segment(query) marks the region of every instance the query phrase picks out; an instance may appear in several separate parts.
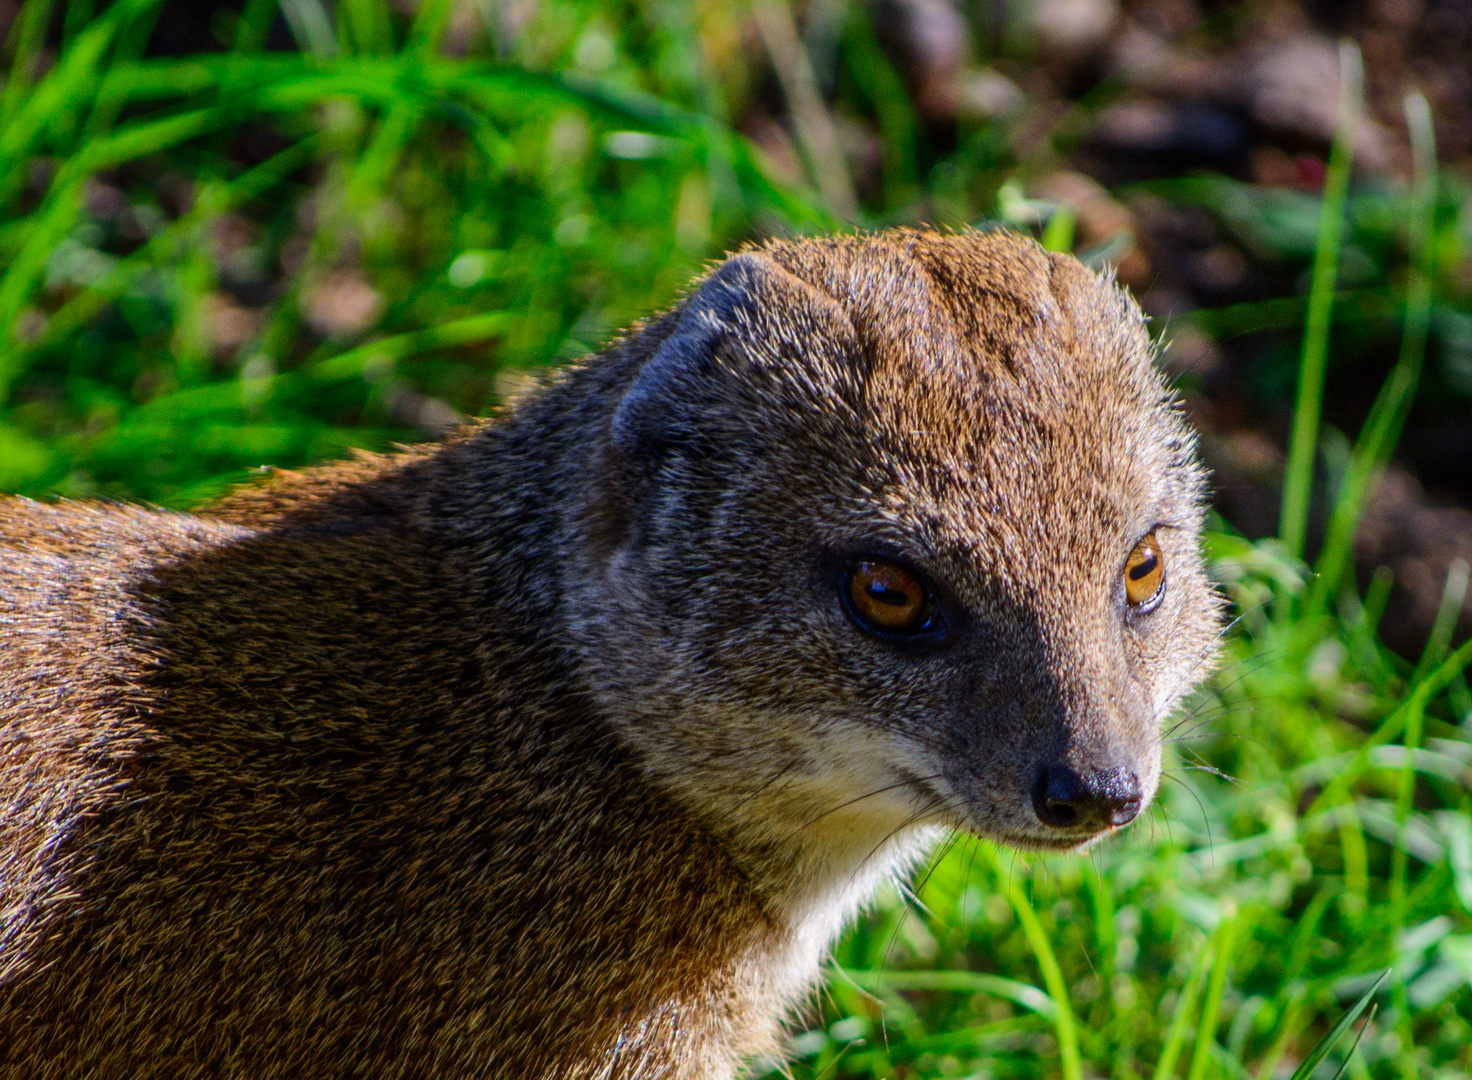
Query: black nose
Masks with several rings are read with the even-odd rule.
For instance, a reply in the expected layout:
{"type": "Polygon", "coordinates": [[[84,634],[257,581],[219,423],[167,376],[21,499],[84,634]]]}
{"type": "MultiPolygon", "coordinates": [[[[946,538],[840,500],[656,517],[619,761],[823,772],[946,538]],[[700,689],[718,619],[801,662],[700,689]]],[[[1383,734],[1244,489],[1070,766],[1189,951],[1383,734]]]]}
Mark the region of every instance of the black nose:
{"type": "Polygon", "coordinates": [[[1064,765],[1049,765],[1041,769],[1032,794],[1035,812],[1042,823],[1054,828],[1084,828],[1098,831],[1127,824],[1139,813],[1142,800],[1139,778],[1133,771],[1122,768],[1096,772],[1083,776],[1064,765]]]}

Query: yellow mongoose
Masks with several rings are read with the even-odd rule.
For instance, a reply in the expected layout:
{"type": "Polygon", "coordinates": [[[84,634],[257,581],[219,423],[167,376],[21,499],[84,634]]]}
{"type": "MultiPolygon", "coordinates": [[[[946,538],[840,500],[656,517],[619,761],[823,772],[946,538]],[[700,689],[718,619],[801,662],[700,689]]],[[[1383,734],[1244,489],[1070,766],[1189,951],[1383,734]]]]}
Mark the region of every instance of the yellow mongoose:
{"type": "Polygon", "coordinates": [[[1139,309],[1078,262],[1006,233],[891,233],[767,244],[728,258],[683,302],[510,409],[436,447],[283,475],[193,516],[112,505],[0,501],[0,1078],[732,1077],[747,1054],[771,1049],[782,1015],[813,988],[825,949],[881,880],[916,863],[939,828],[955,825],[1024,849],[1075,849],[1129,821],[1155,794],[1163,717],[1211,664],[1219,614],[1198,553],[1203,484],[1190,435],[1155,369],[1139,309]]]}

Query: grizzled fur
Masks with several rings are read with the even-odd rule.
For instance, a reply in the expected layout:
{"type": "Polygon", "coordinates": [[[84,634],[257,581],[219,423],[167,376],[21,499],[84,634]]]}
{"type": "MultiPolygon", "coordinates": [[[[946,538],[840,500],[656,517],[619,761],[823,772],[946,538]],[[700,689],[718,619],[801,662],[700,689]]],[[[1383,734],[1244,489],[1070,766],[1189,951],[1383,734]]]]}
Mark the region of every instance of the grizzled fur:
{"type": "Polygon", "coordinates": [[[744,1055],[770,1048],[780,1017],[812,988],[825,947],[883,878],[915,863],[939,828],[961,827],[1025,849],[1081,847],[1094,832],[1040,824],[1029,796],[1043,763],[1136,770],[1147,802],[1159,778],[1160,722],[1211,663],[1218,613],[1198,552],[1203,482],[1188,432],[1154,368],[1140,312],[1122,293],[1075,262],[1008,234],[893,232],[868,237],[770,243],[728,259],[684,302],[509,410],[437,447],[279,476],[193,516],[98,504],[0,504],[0,1078],[731,1077],[744,1055]],[[945,645],[907,649],[860,632],[837,597],[846,558],[897,558],[929,576],[952,625],[945,645]],[[1164,550],[1168,588],[1158,610],[1139,616],[1123,600],[1123,560],[1152,528],[1164,550]]]}

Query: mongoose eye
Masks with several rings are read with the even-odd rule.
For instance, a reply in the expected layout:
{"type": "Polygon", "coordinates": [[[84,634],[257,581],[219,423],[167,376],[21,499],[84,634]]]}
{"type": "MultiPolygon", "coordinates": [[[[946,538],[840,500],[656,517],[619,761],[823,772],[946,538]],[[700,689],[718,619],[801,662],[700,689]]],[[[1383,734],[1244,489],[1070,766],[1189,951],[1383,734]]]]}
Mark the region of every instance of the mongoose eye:
{"type": "Polygon", "coordinates": [[[1164,592],[1165,580],[1163,556],[1154,533],[1150,532],[1136,545],[1126,561],[1124,574],[1126,598],[1130,606],[1139,612],[1144,613],[1152,610],[1159,604],[1164,592]]]}
{"type": "Polygon", "coordinates": [[[912,635],[931,629],[935,607],[926,587],[915,574],[895,564],[876,560],[862,560],[854,563],[845,577],[844,590],[850,611],[864,628],[881,635],[912,635]]]}

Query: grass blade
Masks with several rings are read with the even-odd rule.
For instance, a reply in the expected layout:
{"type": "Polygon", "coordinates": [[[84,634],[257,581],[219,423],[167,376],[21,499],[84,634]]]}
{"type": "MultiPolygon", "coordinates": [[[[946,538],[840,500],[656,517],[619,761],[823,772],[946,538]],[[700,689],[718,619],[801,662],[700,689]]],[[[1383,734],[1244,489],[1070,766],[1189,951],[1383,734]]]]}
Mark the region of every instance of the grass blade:
{"type": "Polygon", "coordinates": [[[1174,1070],[1184,1044],[1186,1028],[1192,1014],[1201,982],[1212,960],[1214,951],[1212,942],[1208,942],[1198,955],[1179,997],[1174,1015],[1153,1075],[1153,1080],[1167,1080],[1174,1075],[1174,1070]]]}
{"type": "MultiPolygon", "coordinates": [[[[488,342],[503,333],[517,321],[517,313],[500,311],[465,317],[424,330],[381,338],[331,357],[308,364],[297,370],[262,377],[251,390],[261,400],[309,384],[325,384],[389,371],[396,363],[426,353],[488,342]]],[[[242,386],[240,380],[231,380],[181,390],[152,400],[133,411],[128,423],[149,423],[187,419],[236,410],[242,406],[242,386]]]]}
{"type": "Polygon", "coordinates": [[[92,22],[95,11],[95,0],[68,0],[66,11],[63,23],[62,52],[66,52],[88,24],[92,22]]]}
{"type": "Polygon", "coordinates": [[[32,224],[25,242],[0,279],[0,326],[7,328],[0,344],[0,401],[4,400],[19,369],[13,327],[41,272],[48,255],[73,225],[80,210],[81,190],[86,179],[93,173],[191,139],[221,125],[230,118],[221,110],[208,109],[133,126],[109,138],[96,141],[64,165],[55,178],[42,209],[32,224]]]}
{"type": "Polygon", "coordinates": [[[278,0],[247,0],[236,27],[233,51],[238,54],[246,54],[258,52],[264,47],[278,9],[278,0]]]}
{"type": "Polygon", "coordinates": [[[1361,432],[1330,520],[1306,609],[1310,618],[1322,612],[1351,562],[1354,538],[1364,498],[1399,440],[1420,379],[1425,354],[1430,313],[1434,250],[1431,241],[1437,183],[1437,161],[1434,129],[1429,105],[1420,93],[1412,93],[1404,100],[1414,164],[1410,235],[1411,275],[1408,287],[1406,318],[1398,361],[1379,392],[1361,432]]]}
{"type": "Polygon", "coordinates": [[[338,41],[327,13],[320,0],[280,0],[280,8],[292,35],[303,53],[323,60],[337,57],[340,53],[338,41]]]}
{"type": "Polygon", "coordinates": [[[338,0],[337,11],[340,38],[355,55],[390,55],[394,52],[390,15],[384,0],[338,0]]]}
{"type": "Polygon", "coordinates": [[[965,993],[987,993],[1010,1001],[1051,1020],[1056,1020],[1058,1012],[1054,999],[1037,987],[1017,980],[989,974],[956,970],[910,971],[837,969],[838,975],[867,992],[883,990],[949,991],[965,993]]]}
{"type": "Polygon", "coordinates": [[[1000,864],[996,850],[988,845],[987,850],[998,884],[1005,893],[1017,916],[1043,976],[1044,983],[1056,1009],[1053,1021],[1059,1048],[1063,1080],[1082,1080],[1082,1070],[1076,1021],[1070,1004],[1067,987],[1061,968],[1027,896],[1014,876],[1004,870],[1000,864]]]}
{"type": "Polygon", "coordinates": [[[121,0],[106,15],[88,28],[71,48],[16,110],[7,114],[0,136],[0,200],[9,201],[25,165],[47,127],[58,116],[81,108],[92,99],[92,88],[104,56],[113,43],[120,25],[156,0],[121,0]]]}
{"type": "Polygon", "coordinates": [[[421,353],[479,343],[498,336],[515,323],[518,316],[513,312],[498,311],[471,316],[424,330],[383,338],[302,368],[300,374],[315,381],[328,381],[361,376],[370,368],[376,365],[393,363],[421,353]]]}
{"type": "Polygon", "coordinates": [[[1188,1080],[1204,1080],[1209,1065],[1219,1019],[1226,979],[1232,965],[1232,948],[1238,930],[1239,916],[1233,915],[1224,920],[1216,934],[1215,956],[1188,1074],[1188,1080]]]}
{"type": "Polygon", "coordinates": [[[1341,1080],[1356,1052],[1366,1030],[1373,1021],[1378,1009],[1378,1005],[1372,1006],[1365,1022],[1356,1033],[1355,1038],[1334,1076],[1331,1080],[1341,1080]]]}
{"type": "Polygon", "coordinates": [[[12,36],[16,39],[15,55],[0,102],[0,125],[7,125],[20,106],[34,79],[44,44],[54,0],[26,0],[12,36]]]}
{"type": "Polygon", "coordinates": [[[409,34],[410,49],[420,54],[431,54],[437,51],[445,30],[452,8],[451,0],[422,0],[415,15],[409,34]]]}
{"type": "Polygon", "coordinates": [[[1469,567],[1466,560],[1458,557],[1451,560],[1444,583],[1443,593],[1431,631],[1420,658],[1409,681],[1413,685],[1417,683],[1432,669],[1444,659],[1448,651],[1463,609],[1468,590],[1469,578],[1469,567]]]}
{"type": "Polygon", "coordinates": [[[110,274],[63,304],[48,320],[44,333],[27,347],[30,352],[55,345],[67,335],[76,331],[153,265],[173,251],[206,219],[229,211],[277,186],[293,173],[310,162],[318,147],[318,140],[312,136],[246,172],[226,186],[217,198],[198,200],[190,212],[154,235],[142,247],[119,262],[110,274]]]}
{"type": "Polygon", "coordinates": [[[1316,1045],[1303,1060],[1293,1074],[1290,1080],[1308,1080],[1320,1063],[1347,1030],[1363,1012],[1382,983],[1390,973],[1388,968],[1375,981],[1350,1010],[1345,1013],[1335,1025],[1316,1045]]]}
{"type": "Polygon", "coordinates": [[[1064,202],[1059,204],[1049,219],[1040,239],[1043,247],[1050,252],[1067,253],[1073,251],[1076,223],[1076,211],[1070,203],[1064,202]]]}
{"type": "MultiPolygon", "coordinates": [[[[109,66],[118,66],[136,61],[143,55],[160,15],[162,0],[142,0],[131,13],[125,13],[119,22],[109,66]]],[[[121,114],[122,104],[99,98],[94,104],[83,131],[84,140],[101,138],[115,126],[121,114]]],[[[115,4],[114,8],[123,8],[124,4],[115,4]]]]}
{"type": "Polygon", "coordinates": [[[861,5],[851,5],[845,27],[845,58],[860,87],[873,104],[884,139],[884,172],[885,210],[892,211],[914,202],[920,194],[917,142],[921,125],[918,115],[903,82],[879,42],[872,24],[873,10],[861,5]]]}
{"type": "Polygon", "coordinates": [[[1323,809],[1349,800],[1350,785],[1363,775],[1375,747],[1387,743],[1418,724],[1425,707],[1455,679],[1472,661],[1472,639],[1469,639],[1415,686],[1407,699],[1371,736],[1362,742],[1354,757],[1324,788],[1301,817],[1308,818],[1323,809]]]}
{"type": "MultiPolygon", "coordinates": [[[[1416,786],[1414,756],[1421,743],[1424,714],[1424,705],[1408,710],[1403,742],[1407,752],[1405,764],[1400,773],[1396,806],[1397,840],[1391,852],[1390,885],[1390,924],[1398,931],[1404,927],[1407,911],[1407,879],[1408,867],[1407,832],[1416,786]]],[[[1464,559],[1454,559],[1448,572],[1441,605],[1430,639],[1412,678],[1413,685],[1425,678],[1424,671],[1440,661],[1449,642],[1462,608],[1468,585],[1468,565],[1464,559]]]]}
{"type": "Polygon", "coordinates": [[[811,63],[787,0],[757,0],[752,9],[753,20],[770,57],[793,118],[799,142],[807,158],[817,186],[830,210],[839,217],[849,221],[857,220],[859,212],[858,197],[838,140],[837,130],[818,89],[811,63]]]}
{"type": "Polygon", "coordinates": [[[1363,93],[1363,63],[1357,46],[1347,40],[1340,45],[1340,86],[1339,119],[1325,180],[1296,401],[1282,501],[1279,536],[1289,555],[1298,559],[1303,553],[1320,419],[1334,290],[1345,217],[1345,204],[1363,93]]]}

